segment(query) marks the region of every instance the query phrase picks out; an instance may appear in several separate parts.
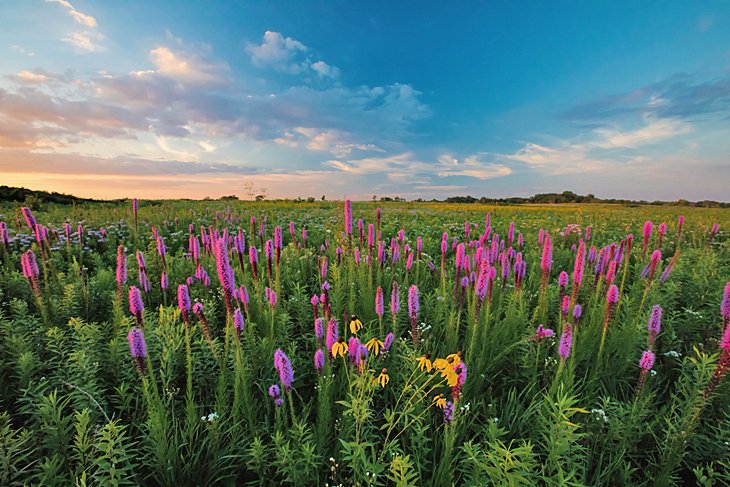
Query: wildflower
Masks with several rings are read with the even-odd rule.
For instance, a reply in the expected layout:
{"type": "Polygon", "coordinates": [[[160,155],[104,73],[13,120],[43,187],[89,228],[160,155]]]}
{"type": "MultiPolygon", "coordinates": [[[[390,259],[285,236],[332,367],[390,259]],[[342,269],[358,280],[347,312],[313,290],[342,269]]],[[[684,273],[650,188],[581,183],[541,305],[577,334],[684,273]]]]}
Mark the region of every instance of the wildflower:
{"type": "Polygon", "coordinates": [[[638,381],[637,386],[637,393],[641,391],[643,388],[647,375],[652,368],[655,360],[655,354],[649,350],[645,350],[643,353],[641,358],[639,362],[640,372],[638,381]]]}
{"type": "Polygon", "coordinates": [[[379,355],[381,347],[383,347],[383,342],[377,339],[377,337],[373,337],[366,343],[367,349],[373,353],[375,355],[379,355]]]}
{"type": "Polygon", "coordinates": [[[186,324],[189,324],[189,316],[188,314],[191,308],[191,304],[187,285],[182,284],[178,286],[178,290],[177,294],[178,298],[178,306],[182,313],[183,319],[186,324]]]}
{"type": "Polygon", "coordinates": [[[203,303],[197,302],[192,306],[193,313],[197,316],[206,339],[211,349],[213,345],[207,320],[204,311],[203,303]]]}
{"type": "Polygon", "coordinates": [[[648,245],[651,235],[653,228],[653,223],[650,221],[645,221],[643,229],[643,235],[644,241],[643,239],[642,255],[645,255],[647,250],[648,245]]]}
{"type": "Polygon", "coordinates": [[[136,323],[140,328],[143,327],[142,314],[144,307],[140,291],[136,286],[131,286],[129,292],[129,304],[131,313],[135,316],[136,323]]]}
{"type": "Polygon", "coordinates": [[[276,399],[275,397],[274,403],[276,407],[281,407],[283,406],[284,402],[283,398],[279,397],[277,397],[276,399]]]}
{"type": "Polygon", "coordinates": [[[542,324],[540,324],[537,328],[535,335],[533,336],[533,340],[538,341],[542,340],[546,338],[554,336],[554,332],[553,330],[548,328],[544,328],[542,324]]]}
{"type": "Polygon", "coordinates": [[[321,340],[324,336],[324,326],[323,319],[321,318],[317,318],[314,323],[315,335],[318,340],[321,340]]]}
{"type": "Polygon", "coordinates": [[[390,379],[386,368],[383,368],[380,374],[377,379],[377,383],[382,387],[384,388],[390,381],[390,379]]]}
{"type": "Polygon", "coordinates": [[[413,341],[416,342],[418,339],[417,318],[419,309],[419,302],[418,289],[415,284],[409,288],[408,299],[408,307],[409,315],[411,323],[411,332],[413,341]]]}
{"type": "Polygon", "coordinates": [[[337,322],[333,319],[328,321],[326,337],[326,342],[327,350],[332,352],[334,358],[336,357],[333,346],[338,340],[339,335],[337,322]]]}
{"type": "Polygon", "coordinates": [[[586,250],[584,241],[580,240],[575,262],[574,266],[573,281],[573,290],[571,298],[571,302],[575,302],[577,297],[579,287],[582,283],[583,276],[585,263],[585,254],[586,250]]]}
{"type": "Polygon", "coordinates": [[[384,313],[384,308],[383,289],[379,285],[376,291],[375,304],[375,311],[379,318],[382,318],[384,313]]]}
{"type": "Polygon", "coordinates": [[[425,355],[419,358],[418,359],[418,368],[422,371],[431,372],[433,365],[430,359],[430,358],[429,354],[425,354],[425,355]]]}
{"type": "Polygon", "coordinates": [[[352,363],[356,363],[357,357],[361,343],[359,339],[353,336],[348,339],[348,347],[347,349],[351,364],[352,363]]]}
{"type": "Polygon", "coordinates": [[[244,319],[242,314],[240,308],[236,307],[234,311],[233,319],[234,327],[237,336],[240,340],[240,335],[244,329],[244,319]]]}
{"type": "Polygon", "coordinates": [[[561,271],[558,281],[560,287],[564,289],[567,286],[569,278],[567,272],[563,271],[561,271]]]}
{"type": "Polygon", "coordinates": [[[570,304],[570,297],[566,295],[565,295],[561,304],[561,311],[563,316],[566,317],[568,313],[570,304]]]}
{"type": "Polygon", "coordinates": [[[348,347],[343,338],[339,337],[331,346],[331,351],[333,358],[337,358],[339,356],[344,357],[348,351],[348,347]]]}
{"type": "Polygon", "coordinates": [[[386,336],[383,342],[383,351],[387,352],[391,347],[394,340],[394,334],[390,331],[386,336]]]}
{"type": "Polygon", "coordinates": [[[446,400],[444,394],[440,394],[433,397],[432,404],[434,404],[439,408],[443,409],[446,405],[446,400]]]}
{"type": "Polygon", "coordinates": [[[272,398],[276,398],[280,396],[281,394],[280,388],[278,385],[274,384],[269,387],[268,392],[269,396],[272,398]]]}
{"type": "Polygon", "coordinates": [[[277,349],[274,354],[274,365],[279,375],[280,380],[286,392],[290,391],[292,387],[292,383],[294,378],[291,363],[288,357],[281,349],[277,349]]]}
{"type": "Polygon", "coordinates": [[[140,374],[144,375],[146,371],[146,364],[147,350],[143,332],[140,328],[132,328],[128,334],[128,339],[131,355],[140,374]]]}
{"type": "Polygon", "coordinates": [[[443,409],[444,415],[444,423],[448,425],[452,423],[453,419],[454,409],[454,403],[450,401],[448,401],[445,405],[443,409]]]}
{"type": "Polygon", "coordinates": [[[400,299],[399,288],[397,282],[393,281],[392,285],[391,298],[390,309],[395,321],[395,316],[399,313],[400,309],[400,299]]]}
{"type": "Polygon", "coordinates": [[[658,335],[661,329],[662,309],[660,305],[654,305],[651,310],[651,312],[648,324],[649,338],[649,349],[652,349],[655,341],[656,336],[658,335]]]}
{"type": "Polygon", "coordinates": [[[577,325],[582,315],[582,307],[580,304],[576,304],[573,309],[573,316],[575,324],[577,325]]]}
{"type": "Polygon", "coordinates": [[[723,319],[723,322],[725,325],[730,324],[730,281],[725,286],[723,296],[721,303],[721,315],[723,319]]]}
{"type": "Polygon", "coordinates": [[[345,233],[350,236],[352,235],[352,204],[349,199],[345,201],[345,210],[344,208],[345,214],[344,216],[345,220],[345,233]]]}
{"type": "Polygon", "coordinates": [[[320,375],[324,366],[325,358],[324,353],[322,349],[319,349],[315,352],[314,357],[314,365],[316,370],[320,375]]]}
{"type": "Polygon", "coordinates": [[[569,357],[572,345],[572,325],[569,323],[565,323],[564,330],[561,337],[558,352],[562,359],[565,360],[569,357]]]}
{"type": "Polygon", "coordinates": [[[122,288],[126,282],[127,278],[127,267],[126,256],[124,246],[119,245],[117,251],[117,259],[116,276],[116,280],[118,288],[118,292],[121,299],[121,294],[122,288]]]}
{"type": "Polygon", "coordinates": [[[460,364],[454,367],[454,371],[457,375],[457,380],[456,384],[452,387],[452,398],[454,402],[457,402],[461,395],[461,389],[466,381],[467,375],[467,368],[465,363],[461,362],[460,364]]]}
{"type": "Polygon", "coordinates": [[[720,224],[717,223],[713,224],[708,241],[708,245],[711,243],[715,235],[718,233],[719,229],[719,225],[720,224]]]}
{"type": "Polygon", "coordinates": [[[552,243],[549,234],[545,234],[543,248],[541,263],[542,275],[542,289],[546,288],[549,275],[550,271],[552,267],[552,243]]]}
{"type": "Polygon", "coordinates": [[[355,316],[357,315],[351,315],[350,324],[350,331],[355,335],[362,329],[363,325],[361,321],[355,316]]]}

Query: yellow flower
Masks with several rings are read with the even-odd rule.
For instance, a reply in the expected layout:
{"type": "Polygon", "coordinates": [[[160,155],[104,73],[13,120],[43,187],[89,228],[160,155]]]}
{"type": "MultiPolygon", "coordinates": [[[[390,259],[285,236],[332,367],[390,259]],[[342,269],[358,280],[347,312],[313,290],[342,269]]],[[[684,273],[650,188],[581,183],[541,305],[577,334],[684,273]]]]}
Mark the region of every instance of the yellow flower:
{"type": "Polygon", "coordinates": [[[341,336],[332,346],[331,351],[333,358],[337,358],[338,355],[344,357],[347,352],[348,348],[347,344],[345,343],[343,338],[341,336]]]}
{"type": "Polygon", "coordinates": [[[459,376],[454,370],[453,368],[448,368],[441,371],[442,377],[446,379],[449,387],[453,387],[457,384],[459,376]]]}
{"type": "Polygon", "coordinates": [[[385,385],[389,383],[390,379],[387,373],[387,369],[383,368],[377,380],[377,382],[382,386],[380,387],[385,387],[385,385]]]}
{"type": "Polygon", "coordinates": [[[458,353],[448,355],[445,359],[441,358],[434,360],[433,365],[435,368],[443,373],[447,369],[452,369],[457,366],[461,363],[460,354],[458,353]]]}
{"type": "Polygon", "coordinates": [[[377,337],[374,337],[366,343],[366,346],[368,350],[372,353],[377,356],[380,352],[380,348],[383,346],[383,342],[377,339],[377,337]]]}
{"type": "Polygon", "coordinates": [[[357,335],[358,332],[363,326],[362,322],[354,315],[351,316],[350,326],[350,330],[353,335],[357,335]]]}
{"type": "Polygon", "coordinates": [[[421,371],[426,370],[426,372],[430,372],[432,370],[433,366],[432,362],[431,362],[429,354],[425,354],[425,355],[419,358],[418,361],[418,367],[421,371]]]}
{"type": "Polygon", "coordinates": [[[432,403],[435,403],[437,407],[441,408],[442,409],[444,408],[446,404],[446,400],[443,393],[433,397],[432,403]]]}

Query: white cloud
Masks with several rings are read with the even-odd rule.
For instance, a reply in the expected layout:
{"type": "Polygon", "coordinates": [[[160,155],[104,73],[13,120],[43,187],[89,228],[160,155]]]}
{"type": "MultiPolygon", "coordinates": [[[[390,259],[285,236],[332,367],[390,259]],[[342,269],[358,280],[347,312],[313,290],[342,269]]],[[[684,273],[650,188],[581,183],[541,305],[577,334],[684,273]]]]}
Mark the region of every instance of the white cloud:
{"type": "Polygon", "coordinates": [[[292,74],[300,74],[312,71],[322,78],[339,78],[340,69],[321,60],[314,62],[310,56],[311,50],[301,42],[290,37],[285,37],[281,33],[272,31],[265,31],[261,44],[248,43],[245,49],[254,65],[260,67],[270,67],[277,71],[292,74]]]}
{"type": "Polygon", "coordinates": [[[97,32],[89,31],[82,32],[73,32],[67,37],[60,39],[63,41],[73,45],[78,48],[83,50],[92,52],[101,50],[101,47],[95,42],[102,40],[104,36],[97,32]]]}
{"type": "Polygon", "coordinates": [[[25,70],[16,73],[15,77],[18,81],[26,83],[34,83],[41,84],[46,82],[49,80],[48,76],[41,73],[36,73],[25,70]]]}
{"type": "Polygon", "coordinates": [[[466,157],[463,161],[459,161],[451,156],[447,155],[443,155],[439,157],[439,163],[437,175],[441,177],[457,176],[474,178],[484,180],[508,176],[512,173],[512,169],[502,164],[498,164],[485,162],[479,160],[477,155],[473,155],[466,157]]]}
{"type": "Polygon", "coordinates": [[[227,64],[211,64],[194,55],[182,52],[174,52],[167,47],[162,46],[151,50],[150,55],[152,62],[156,67],[156,71],[138,71],[133,74],[137,76],[143,76],[152,73],[156,73],[180,80],[201,83],[213,82],[222,80],[222,71],[227,72],[229,69],[227,64]]]}
{"type": "Polygon", "coordinates": [[[352,135],[342,131],[334,129],[323,130],[315,128],[305,127],[295,127],[294,129],[285,131],[282,136],[273,140],[277,143],[291,147],[298,147],[303,146],[312,151],[328,152],[339,158],[347,156],[354,150],[380,152],[384,150],[374,144],[355,143],[351,142],[352,135]]]}
{"type": "Polygon", "coordinates": [[[78,23],[90,28],[94,28],[98,25],[96,19],[92,16],[86,14],[76,9],[71,3],[66,0],[46,0],[46,2],[51,3],[57,3],[61,5],[67,9],[69,14],[78,23]]]}

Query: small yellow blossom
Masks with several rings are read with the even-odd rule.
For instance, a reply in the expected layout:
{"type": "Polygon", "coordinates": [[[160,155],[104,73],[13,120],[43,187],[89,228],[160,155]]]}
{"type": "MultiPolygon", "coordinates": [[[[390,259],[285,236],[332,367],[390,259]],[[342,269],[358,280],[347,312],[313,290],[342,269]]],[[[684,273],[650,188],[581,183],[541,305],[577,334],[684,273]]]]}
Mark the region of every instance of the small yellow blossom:
{"type": "Polygon", "coordinates": [[[425,355],[419,358],[418,361],[418,368],[422,371],[425,369],[426,372],[430,372],[432,370],[433,366],[432,362],[431,362],[429,354],[425,354],[425,355]]]}
{"type": "Polygon", "coordinates": [[[382,385],[381,386],[381,387],[385,387],[385,385],[389,383],[390,379],[387,373],[387,368],[383,368],[377,380],[378,384],[382,385]]]}
{"type": "Polygon", "coordinates": [[[347,344],[345,343],[343,338],[341,336],[332,346],[331,351],[333,358],[337,358],[338,355],[344,357],[347,352],[348,348],[347,344]]]}
{"type": "Polygon", "coordinates": [[[432,403],[435,403],[437,407],[441,408],[442,409],[444,408],[446,404],[446,400],[443,393],[433,397],[432,403]]]}
{"type": "Polygon", "coordinates": [[[377,356],[380,352],[380,348],[383,346],[383,342],[377,339],[377,337],[374,337],[366,343],[366,346],[368,350],[372,353],[377,356]]]}
{"type": "Polygon", "coordinates": [[[354,315],[351,316],[350,326],[350,330],[353,335],[356,335],[363,326],[362,322],[354,315]]]}
{"type": "Polygon", "coordinates": [[[461,362],[460,354],[458,353],[448,355],[446,358],[439,358],[433,361],[433,366],[443,374],[446,369],[452,369],[460,364],[461,362]]]}

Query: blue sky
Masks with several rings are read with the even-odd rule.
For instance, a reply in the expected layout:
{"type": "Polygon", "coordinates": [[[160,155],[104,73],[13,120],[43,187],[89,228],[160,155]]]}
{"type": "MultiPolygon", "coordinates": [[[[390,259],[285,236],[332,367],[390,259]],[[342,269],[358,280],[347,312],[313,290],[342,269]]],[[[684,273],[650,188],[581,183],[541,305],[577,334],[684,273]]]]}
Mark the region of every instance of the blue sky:
{"type": "Polygon", "coordinates": [[[28,0],[0,3],[0,55],[0,174],[4,183],[98,197],[190,197],[265,194],[269,197],[315,197],[369,199],[372,195],[435,198],[453,195],[506,196],[568,190],[600,196],[650,199],[730,200],[730,1],[688,2],[477,2],[454,5],[449,2],[125,2],[28,0]]]}

